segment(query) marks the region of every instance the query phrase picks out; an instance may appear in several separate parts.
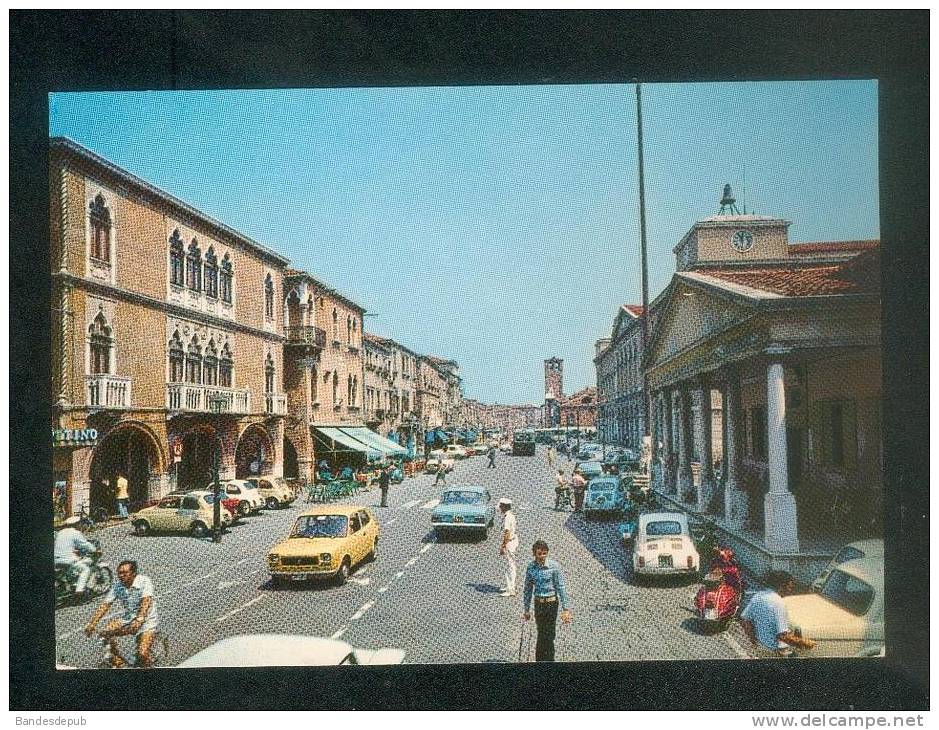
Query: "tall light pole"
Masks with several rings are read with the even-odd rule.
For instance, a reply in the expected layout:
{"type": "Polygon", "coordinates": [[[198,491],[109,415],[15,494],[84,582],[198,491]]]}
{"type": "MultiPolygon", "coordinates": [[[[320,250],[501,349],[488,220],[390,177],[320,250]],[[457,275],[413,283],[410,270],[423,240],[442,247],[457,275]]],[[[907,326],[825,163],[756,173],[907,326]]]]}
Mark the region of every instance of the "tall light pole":
{"type": "MultiPolygon", "coordinates": [[[[212,473],[214,488],[212,541],[216,543],[221,543],[221,501],[222,495],[220,479],[221,440],[216,434],[213,450],[213,462],[212,473]]],[[[218,415],[223,414],[227,399],[221,394],[217,392],[209,396],[209,405],[210,411],[218,415]]]]}
{"type": "MultiPolygon", "coordinates": [[[[648,322],[649,318],[647,252],[645,205],[644,176],[643,135],[641,93],[641,85],[636,79],[637,128],[638,146],[640,222],[641,278],[642,307],[641,326],[641,332],[644,356],[648,341],[648,322]]],[[[643,434],[645,438],[651,435],[652,407],[649,388],[648,376],[643,367],[643,387],[644,425],[643,434]]],[[[650,441],[650,455],[654,461],[655,451],[655,444],[650,441]]]]}

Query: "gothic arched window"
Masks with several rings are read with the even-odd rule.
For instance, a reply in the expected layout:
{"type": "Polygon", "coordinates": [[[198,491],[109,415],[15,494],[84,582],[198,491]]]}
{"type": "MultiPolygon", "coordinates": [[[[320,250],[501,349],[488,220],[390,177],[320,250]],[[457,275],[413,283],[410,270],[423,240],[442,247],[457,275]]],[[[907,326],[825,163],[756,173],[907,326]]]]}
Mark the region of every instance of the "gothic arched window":
{"type": "Polygon", "coordinates": [[[233,273],[232,264],[228,254],[226,254],[223,259],[220,272],[220,282],[221,298],[224,303],[232,304],[233,278],[233,273]]]}
{"type": "Polygon", "coordinates": [[[110,213],[103,197],[99,192],[89,205],[89,211],[91,242],[90,257],[106,263],[110,263],[110,236],[112,223],[110,213]]]}
{"type": "Polygon", "coordinates": [[[351,406],[353,403],[352,395],[353,391],[353,379],[350,374],[347,379],[347,397],[346,395],[347,404],[351,406]]]}
{"type": "Polygon", "coordinates": [[[214,340],[209,341],[203,361],[203,383],[207,385],[218,385],[219,365],[217,350],[214,340]]]}
{"type": "Polygon", "coordinates": [[[197,240],[193,239],[188,250],[186,262],[186,286],[193,291],[201,291],[202,287],[202,258],[200,249],[197,240]]]}
{"type": "Polygon", "coordinates": [[[214,298],[218,298],[219,273],[217,259],[214,249],[211,245],[205,255],[204,276],[205,292],[207,296],[214,298]]]}
{"type": "Polygon", "coordinates": [[[269,273],[265,280],[264,288],[265,296],[265,315],[268,320],[273,320],[274,316],[274,287],[271,275],[269,273]]]}
{"type": "Polygon", "coordinates": [[[333,402],[334,407],[340,405],[337,399],[338,391],[338,374],[333,370],[332,386],[332,390],[333,402]]]}
{"type": "Polygon", "coordinates": [[[180,287],[184,286],[184,264],[185,258],[184,243],[181,237],[178,228],[173,233],[169,240],[170,246],[170,280],[172,284],[180,287]]]}
{"type": "Polygon", "coordinates": [[[179,332],[177,330],[169,343],[169,382],[183,382],[184,378],[184,359],[185,361],[183,346],[179,332]]]}
{"type": "Polygon", "coordinates": [[[275,385],[275,368],[272,356],[268,353],[265,364],[265,393],[275,393],[274,383],[275,385]]]}
{"type": "Polygon", "coordinates": [[[233,360],[228,343],[226,343],[222,350],[219,366],[219,384],[224,387],[233,387],[233,360]]]}
{"type": "Polygon", "coordinates": [[[103,314],[100,312],[89,327],[89,345],[90,359],[89,364],[90,374],[105,374],[110,373],[111,355],[113,344],[112,330],[103,314]]]}
{"type": "Polygon", "coordinates": [[[196,384],[201,384],[202,356],[202,350],[198,343],[197,339],[194,335],[187,349],[186,362],[185,382],[196,384]]]}

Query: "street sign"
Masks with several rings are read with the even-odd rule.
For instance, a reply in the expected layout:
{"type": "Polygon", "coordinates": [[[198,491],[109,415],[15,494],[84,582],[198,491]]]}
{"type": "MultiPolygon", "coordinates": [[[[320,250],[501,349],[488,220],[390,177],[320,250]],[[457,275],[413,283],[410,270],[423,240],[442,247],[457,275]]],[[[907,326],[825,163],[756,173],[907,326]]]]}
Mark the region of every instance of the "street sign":
{"type": "Polygon", "coordinates": [[[172,447],[173,461],[179,463],[181,460],[183,449],[182,439],[178,439],[173,442],[172,447]]]}

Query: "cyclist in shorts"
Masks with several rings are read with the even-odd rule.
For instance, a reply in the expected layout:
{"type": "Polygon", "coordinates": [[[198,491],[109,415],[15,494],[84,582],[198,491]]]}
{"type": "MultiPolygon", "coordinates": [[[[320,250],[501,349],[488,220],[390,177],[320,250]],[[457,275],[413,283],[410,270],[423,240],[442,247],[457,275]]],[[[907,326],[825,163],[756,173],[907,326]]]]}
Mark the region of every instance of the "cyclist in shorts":
{"type": "Polygon", "coordinates": [[[122,636],[134,635],[136,640],[137,665],[141,667],[150,667],[152,663],[150,650],[159,622],[151,578],[137,573],[137,562],[130,560],[124,560],[118,565],[117,572],[119,581],[115,583],[85,629],[85,634],[90,637],[94,632],[98,623],[108,612],[113,604],[117,603],[119,614],[111,619],[99,634],[102,639],[109,640],[112,667],[127,666],[117,646],[117,639],[122,636]]]}

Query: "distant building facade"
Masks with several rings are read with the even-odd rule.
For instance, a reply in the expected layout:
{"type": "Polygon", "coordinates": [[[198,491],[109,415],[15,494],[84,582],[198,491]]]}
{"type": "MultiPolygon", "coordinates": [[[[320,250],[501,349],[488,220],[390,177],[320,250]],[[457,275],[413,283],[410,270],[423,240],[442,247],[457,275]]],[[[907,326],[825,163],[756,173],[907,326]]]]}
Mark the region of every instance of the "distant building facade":
{"type": "Polygon", "coordinates": [[[597,402],[597,389],[591,385],[578,391],[563,399],[558,405],[560,421],[560,426],[567,427],[585,427],[596,428],[598,411],[597,402]]]}
{"type": "Polygon", "coordinates": [[[552,357],[544,361],[545,398],[543,412],[542,425],[546,427],[556,427],[561,425],[560,413],[558,407],[560,401],[564,399],[563,380],[563,358],[552,357]]]}

